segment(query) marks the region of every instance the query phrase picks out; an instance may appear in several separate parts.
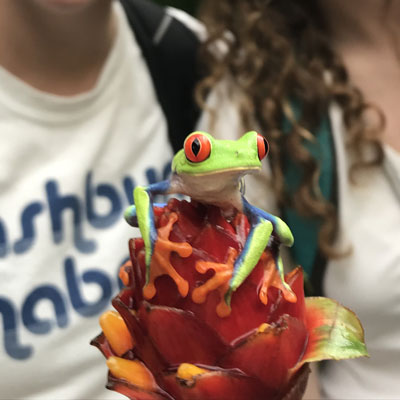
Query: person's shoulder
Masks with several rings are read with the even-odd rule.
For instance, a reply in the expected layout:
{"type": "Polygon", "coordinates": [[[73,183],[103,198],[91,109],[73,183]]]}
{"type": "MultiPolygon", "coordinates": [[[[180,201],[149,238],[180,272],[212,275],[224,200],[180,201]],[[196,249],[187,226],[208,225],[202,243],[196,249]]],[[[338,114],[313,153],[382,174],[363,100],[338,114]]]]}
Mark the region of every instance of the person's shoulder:
{"type": "Polygon", "coordinates": [[[199,40],[204,41],[206,37],[206,30],[203,24],[198,20],[184,11],[173,7],[166,7],[166,13],[172,17],[179,21],[195,33],[199,40]]]}
{"type": "Polygon", "coordinates": [[[205,40],[206,34],[206,30],[203,24],[198,20],[183,10],[168,6],[164,6],[159,4],[153,0],[120,0],[115,2],[117,7],[120,5],[123,12],[127,15],[129,23],[134,30],[137,25],[145,27],[142,33],[153,34],[163,36],[169,29],[171,21],[177,22],[185,27],[189,30],[201,41],[205,40]]]}

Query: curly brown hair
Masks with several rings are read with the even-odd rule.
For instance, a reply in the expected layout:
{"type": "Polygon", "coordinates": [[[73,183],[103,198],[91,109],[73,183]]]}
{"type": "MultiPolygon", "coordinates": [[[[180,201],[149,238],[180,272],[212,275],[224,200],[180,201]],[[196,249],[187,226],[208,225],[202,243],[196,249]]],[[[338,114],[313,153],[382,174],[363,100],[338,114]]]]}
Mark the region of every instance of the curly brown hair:
{"type": "Polygon", "coordinates": [[[327,114],[329,104],[336,102],[342,110],[344,123],[347,129],[347,147],[355,156],[349,172],[352,180],[357,169],[378,165],[382,162],[383,152],[379,136],[384,126],[384,118],[379,109],[367,104],[359,90],[350,83],[348,74],[340,58],[330,45],[329,36],[317,0],[204,0],[199,14],[208,29],[209,36],[202,49],[201,57],[206,66],[206,77],[200,82],[196,92],[198,101],[205,109],[207,93],[224,77],[235,86],[241,94],[239,109],[244,129],[254,130],[254,120],[270,144],[270,158],[273,177],[272,186],[280,206],[291,206],[301,215],[320,218],[322,223],[319,235],[319,248],[326,257],[339,256],[333,247],[338,220],[335,206],[322,196],[317,183],[320,175],[320,166],[303,144],[315,141],[313,133],[327,114]],[[302,178],[294,196],[289,196],[284,180],[284,160],[289,157],[302,172],[302,178]],[[367,125],[364,118],[366,111],[372,109],[378,115],[373,126],[367,125]],[[301,106],[301,116],[296,119],[292,104],[294,98],[301,106]],[[284,118],[290,122],[291,128],[290,134],[285,134],[282,129],[282,122],[284,118]],[[365,148],[372,149],[373,157],[366,157],[365,148]],[[215,51],[217,47],[224,51],[215,51]]]}

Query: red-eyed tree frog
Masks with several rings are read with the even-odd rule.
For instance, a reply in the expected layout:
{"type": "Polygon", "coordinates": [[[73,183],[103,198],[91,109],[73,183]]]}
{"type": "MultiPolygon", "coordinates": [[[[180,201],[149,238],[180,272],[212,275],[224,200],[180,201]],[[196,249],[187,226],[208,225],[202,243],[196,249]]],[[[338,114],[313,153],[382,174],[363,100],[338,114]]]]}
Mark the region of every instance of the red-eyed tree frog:
{"type": "Polygon", "coordinates": [[[181,194],[186,195],[199,202],[218,206],[225,210],[230,210],[234,208],[246,215],[250,224],[250,231],[242,250],[234,262],[232,275],[229,282],[229,289],[225,296],[225,301],[229,306],[232,294],[242,283],[251,272],[258,262],[263,252],[270,242],[274,241],[274,260],[284,289],[287,294],[293,293],[284,280],[283,263],[278,251],[279,243],[290,247],[293,243],[293,236],[287,224],[279,218],[264,211],[250,204],[245,198],[241,190],[241,181],[244,175],[259,171],[261,167],[261,160],[268,154],[268,143],[264,137],[254,131],[248,132],[237,140],[217,140],[207,133],[198,131],[192,133],[185,139],[184,146],[175,156],[172,163],[172,175],[170,179],[144,187],[137,186],[134,190],[134,205],[129,207],[124,214],[127,222],[134,226],[138,225],[144,241],[145,247],[146,279],[150,277],[150,266],[155,244],[157,240],[157,231],[154,224],[153,205],[152,199],[154,195],[163,194],[181,194]]]}

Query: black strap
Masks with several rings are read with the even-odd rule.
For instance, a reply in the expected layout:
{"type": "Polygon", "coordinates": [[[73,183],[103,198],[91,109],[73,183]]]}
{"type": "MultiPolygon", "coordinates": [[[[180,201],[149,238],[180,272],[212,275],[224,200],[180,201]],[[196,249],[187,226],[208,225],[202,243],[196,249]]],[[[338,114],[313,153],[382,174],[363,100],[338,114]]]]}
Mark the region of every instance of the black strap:
{"type": "Polygon", "coordinates": [[[167,120],[169,138],[175,152],[182,148],[183,142],[186,136],[193,131],[199,112],[194,100],[193,89],[199,78],[196,59],[199,41],[196,35],[181,22],[167,14],[163,8],[149,0],[120,0],[124,8],[131,26],[145,58],[152,77],[158,99],[167,120]]]}

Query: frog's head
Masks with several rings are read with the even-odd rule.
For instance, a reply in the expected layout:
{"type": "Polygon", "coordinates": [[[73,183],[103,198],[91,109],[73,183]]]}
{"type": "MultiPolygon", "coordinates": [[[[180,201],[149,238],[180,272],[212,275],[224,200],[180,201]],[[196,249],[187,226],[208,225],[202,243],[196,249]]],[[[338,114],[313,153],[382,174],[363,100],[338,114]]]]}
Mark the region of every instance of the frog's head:
{"type": "Polygon", "coordinates": [[[192,133],[185,139],[184,146],[174,157],[172,165],[172,171],[178,175],[185,174],[194,176],[205,175],[218,174],[226,172],[237,174],[239,176],[261,169],[261,160],[265,157],[268,152],[268,143],[264,137],[254,131],[249,132],[245,134],[239,139],[235,141],[229,140],[219,140],[215,139],[208,133],[198,131],[192,133]]]}

